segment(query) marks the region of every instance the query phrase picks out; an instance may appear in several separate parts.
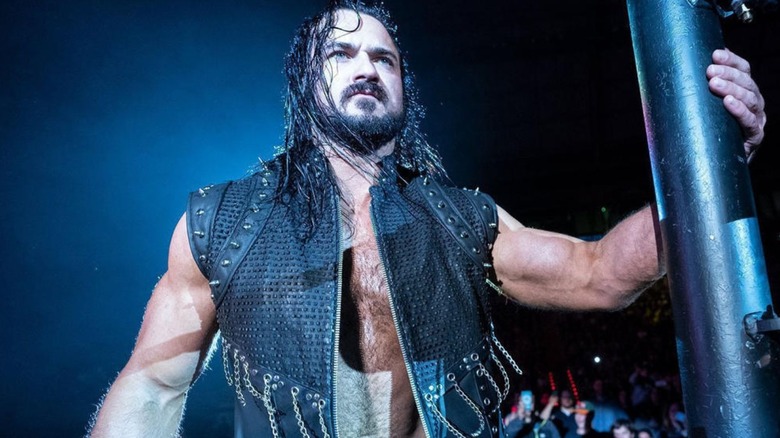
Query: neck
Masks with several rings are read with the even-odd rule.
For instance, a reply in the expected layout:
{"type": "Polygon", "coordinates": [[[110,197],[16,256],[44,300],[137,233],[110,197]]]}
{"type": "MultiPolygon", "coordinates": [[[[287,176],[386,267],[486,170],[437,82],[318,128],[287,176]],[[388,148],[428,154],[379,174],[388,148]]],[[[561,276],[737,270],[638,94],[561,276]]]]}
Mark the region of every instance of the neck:
{"type": "Polygon", "coordinates": [[[324,152],[333,170],[342,193],[348,202],[352,199],[360,198],[367,194],[370,187],[374,185],[381,171],[381,160],[392,153],[396,142],[391,141],[380,148],[370,156],[361,156],[339,145],[324,145],[324,152]]]}

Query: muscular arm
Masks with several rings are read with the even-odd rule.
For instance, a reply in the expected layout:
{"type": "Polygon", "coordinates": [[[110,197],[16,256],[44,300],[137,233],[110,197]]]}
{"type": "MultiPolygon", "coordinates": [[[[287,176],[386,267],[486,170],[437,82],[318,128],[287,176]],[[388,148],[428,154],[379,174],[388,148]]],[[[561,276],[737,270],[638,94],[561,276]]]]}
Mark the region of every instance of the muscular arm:
{"type": "MultiPolygon", "coordinates": [[[[641,291],[662,275],[660,240],[651,209],[648,207],[629,217],[598,242],[587,242],[564,235],[524,227],[503,210],[499,211],[499,234],[493,252],[496,271],[506,293],[521,303],[534,307],[576,310],[603,310],[620,309],[633,302],[641,291]]],[[[717,50],[712,53],[713,64],[708,67],[706,74],[710,90],[723,99],[724,106],[741,125],[745,138],[744,146],[746,157],[750,160],[762,139],[766,122],[763,97],[750,75],[750,65],[746,60],[727,50],[717,50]]]]}
{"type": "Polygon", "coordinates": [[[641,291],[662,275],[652,211],[648,206],[623,221],[598,242],[588,242],[564,235],[525,227],[503,210],[499,208],[499,234],[493,252],[496,271],[504,292],[519,302],[532,307],[577,310],[609,310],[623,308],[632,302],[641,291]]]}
{"type": "Polygon", "coordinates": [[[216,332],[215,309],[210,297],[209,285],[198,269],[191,254],[187,238],[185,217],[181,218],[175,230],[171,241],[167,272],[158,283],[148,303],[139,335],[132,355],[104,399],[91,434],[92,437],[176,437],[187,391],[196,378],[208,353],[216,332]]]}

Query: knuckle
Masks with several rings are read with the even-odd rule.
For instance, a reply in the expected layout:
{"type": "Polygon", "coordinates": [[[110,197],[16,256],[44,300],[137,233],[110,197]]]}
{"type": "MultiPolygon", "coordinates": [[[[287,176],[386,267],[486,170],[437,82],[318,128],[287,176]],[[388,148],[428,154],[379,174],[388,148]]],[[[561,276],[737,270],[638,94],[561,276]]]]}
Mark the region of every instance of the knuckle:
{"type": "Polygon", "coordinates": [[[744,104],[740,100],[735,100],[730,109],[730,111],[733,115],[745,123],[745,119],[749,118],[752,114],[744,104]]]}
{"type": "Polygon", "coordinates": [[[746,85],[746,87],[750,88],[754,88],[755,84],[749,73],[750,72],[740,71],[738,69],[736,78],[735,79],[746,85]]]}
{"type": "Polygon", "coordinates": [[[751,92],[746,92],[745,96],[744,101],[746,105],[752,112],[756,113],[760,111],[760,104],[759,100],[755,94],[751,92]]]}
{"type": "Polygon", "coordinates": [[[759,111],[763,112],[765,107],[765,101],[762,95],[760,94],[758,94],[758,107],[759,111]]]}

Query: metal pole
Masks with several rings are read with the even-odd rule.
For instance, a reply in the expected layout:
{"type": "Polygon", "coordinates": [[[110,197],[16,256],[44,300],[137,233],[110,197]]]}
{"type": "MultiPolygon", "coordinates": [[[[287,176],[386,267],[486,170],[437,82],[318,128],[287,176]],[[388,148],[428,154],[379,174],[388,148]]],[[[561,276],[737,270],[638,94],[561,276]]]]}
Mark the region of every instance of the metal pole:
{"type": "Polygon", "coordinates": [[[724,47],[718,15],[709,2],[690,0],[627,0],[663,242],[671,291],[679,362],[690,437],[780,437],[780,406],[771,364],[767,342],[749,336],[744,327],[745,315],[763,311],[772,304],[740,128],[723,107],[721,100],[709,93],[705,70],[710,63],[712,50],[724,47]]]}

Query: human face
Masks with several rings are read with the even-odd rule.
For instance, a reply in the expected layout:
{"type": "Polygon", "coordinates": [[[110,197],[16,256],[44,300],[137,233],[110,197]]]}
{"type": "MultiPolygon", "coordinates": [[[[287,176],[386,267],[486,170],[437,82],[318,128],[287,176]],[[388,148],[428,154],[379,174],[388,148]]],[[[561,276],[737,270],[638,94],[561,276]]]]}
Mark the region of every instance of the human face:
{"type": "Polygon", "coordinates": [[[630,429],[625,426],[621,426],[619,427],[614,429],[613,432],[613,438],[632,438],[633,436],[630,429]]]}
{"type": "Polygon", "coordinates": [[[560,398],[560,403],[562,407],[569,409],[573,407],[574,405],[574,401],[572,395],[569,391],[565,390],[564,389],[561,393],[560,398]]]}
{"type": "Polygon", "coordinates": [[[383,25],[376,18],[363,14],[358,15],[355,11],[342,9],[336,12],[336,25],[325,47],[324,77],[325,81],[325,89],[321,91],[327,94],[332,100],[336,110],[346,117],[365,119],[381,119],[389,116],[398,117],[403,111],[403,83],[401,75],[400,55],[392,39],[383,25]]]}

